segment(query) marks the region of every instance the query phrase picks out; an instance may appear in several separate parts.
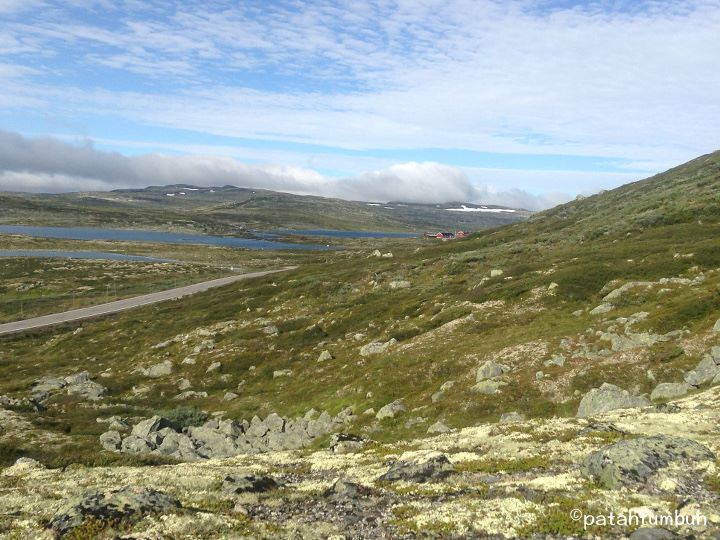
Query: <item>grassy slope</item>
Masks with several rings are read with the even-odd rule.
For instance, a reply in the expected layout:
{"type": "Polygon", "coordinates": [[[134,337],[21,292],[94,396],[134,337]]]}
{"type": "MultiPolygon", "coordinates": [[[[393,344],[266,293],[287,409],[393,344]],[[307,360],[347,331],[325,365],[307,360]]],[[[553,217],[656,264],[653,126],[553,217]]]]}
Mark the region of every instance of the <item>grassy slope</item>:
{"type": "MultiPolygon", "coordinates": [[[[402,397],[411,411],[395,420],[376,425],[370,415],[360,422],[378,440],[420,435],[437,419],[458,427],[496,419],[502,411],[518,410],[532,416],[573,415],[581,393],[607,380],[645,393],[654,385],[645,373],[651,369],[658,381],[680,380],[682,371],[695,364],[715,338],[708,331],[720,313],[720,274],[707,272],[720,266],[718,201],[720,156],[715,153],[648,180],[553,209],[524,223],[481,233],[467,240],[448,243],[396,242],[392,259],[371,258],[369,250],[314,254],[295,272],[231,286],[179,302],[159,305],[87,324],[79,335],[65,330],[3,339],[0,355],[0,393],[23,394],[35,377],[87,369],[94,375],[112,369],[105,381],[117,410],[142,415],[176,404],[177,378],[184,377],[210,396],[194,405],[240,418],[270,413],[297,414],[312,408],[336,410],[350,404],[358,413],[402,397]],[[598,305],[604,285],[612,280],[651,280],[682,275],[693,277],[706,270],[706,281],[697,287],[672,287],[669,294],[630,293],[608,318],[644,311],[651,313],[644,326],[656,332],[687,328],[688,334],[683,340],[595,360],[580,357],[582,346],[602,346],[594,330],[606,329],[601,317],[572,313],[598,305]],[[474,368],[487,358],[496,358],[515,368],[501,394],[486,397],[473,392],[474,368]],[[214,335],[214,349],[198,353],[196,365],[181,365],[181,360],[207,336],[192,336],[161,350],[150,348],[161,341],[224,321],[236,321],[234,329],[214,335]],[[175,361],[175,374],[151,381],[132,370],[168,359],[175,361]],[[393,337],[401,342],[384,354],[364,358],[359,355],[360,345],[393,337]],[[542,366],[543,361],[562,351],[570,359],[564,368],[542,366]],[[448,379],[457,382],[436,404],[429,397],[448,379]],[[410,280],[412,288],[391,290],[388,283],[400,279],[410,280]],[[277,337],[267,336],[261,329],[270,322],[280,329],[277,337]],[[414,428],[403,425],[411,415],[428,419],[414,428]],[[315,358],[326,348],[336,358],[320,364],[315,358]],[[293,369],[292,378],[272,378],[276,369],[293,369]],[[204,372],[212,361],[222,361],[222,369],[210,375],[204,372]],[[229,403],[221,399],[227,389],[242,395],[229,403]],[[503,269],[504,275],[481,281],[495,268],[503,269]],[[151,392],[135,397],[132,387],[149,387],[151,392]],[[535,373],[543,369],[551,378],[537,381],[535,373]],[[552,282],[559,284],[553,294],[546,289],[552,282]]],[[[102,427],[93,420],[99,413],[63,398],[56,409],[49,410],[41,420],[77,435],[72,443],[92,461],[102,427]]]]}

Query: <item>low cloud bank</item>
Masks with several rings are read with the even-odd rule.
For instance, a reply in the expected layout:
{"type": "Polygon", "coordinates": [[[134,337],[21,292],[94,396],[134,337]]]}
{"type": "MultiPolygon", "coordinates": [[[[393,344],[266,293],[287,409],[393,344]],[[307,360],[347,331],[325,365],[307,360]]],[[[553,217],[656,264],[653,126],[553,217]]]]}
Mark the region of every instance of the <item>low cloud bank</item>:
{"type": "Polygon", "coordinates": [[[324,176],[309,168],[248,165],[226,157],[176,156],[153,154],[130,156],[96,149],[90,142],[80,147],[54,138],[27,138],[15,133],[0,130],[0,191],[44,192],[97,191],[124,188],[141,188],[151,185],[188,184],[202,186],[232,185],[362,201],[386,201],[393,200],[419,203],[470,202],[539,210],[567,201],[570,197],[566,194],[556,193],[537,196],[518,189],[500,190],[473,183],[461,168],[430,162],[397,164],[381,170],[363,173],[355,177],[338,179],[324,176]]]}

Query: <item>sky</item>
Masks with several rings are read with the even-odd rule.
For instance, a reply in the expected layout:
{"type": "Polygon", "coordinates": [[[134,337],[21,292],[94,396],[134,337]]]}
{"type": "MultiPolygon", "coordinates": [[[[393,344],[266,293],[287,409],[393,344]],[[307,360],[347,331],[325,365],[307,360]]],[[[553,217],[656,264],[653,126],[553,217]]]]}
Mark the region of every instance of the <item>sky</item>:
{"type": "Polygon", "coordinates": [[[336,1],[266,0],[183,2],[167,0],[0,0],[0,190],[50,192],[96,190],[178,183],[243,186],[370,201],[448,202],[461,201],[538,209],[650,176],[720,147],[720,0],[612,0],[577,2],[570,0],[409,0],[336,1]]]}

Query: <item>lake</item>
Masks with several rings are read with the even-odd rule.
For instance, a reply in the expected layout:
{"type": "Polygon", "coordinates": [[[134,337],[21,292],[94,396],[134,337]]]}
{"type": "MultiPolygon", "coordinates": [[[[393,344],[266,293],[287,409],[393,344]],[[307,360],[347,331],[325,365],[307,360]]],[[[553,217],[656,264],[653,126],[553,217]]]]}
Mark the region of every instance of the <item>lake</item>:
{"type": "Polygon", "coordinates": [[[36,237],[81,240],[121,241],[162,243],[173,244],[202,244],[247,249],[272,250],[287,249],[310,250],[327,250],[327,246],[308,244],[299,244],[261,239],[250,239],[220,236],[140,230],[89,228],[44,227],[30,226],[0,225],[0,233],[32,236],[36,237]]]}
{"type": "Polygon", "coordinates": [[[179,261],[152,257],[105,252],[87,251],[70,251],[48,250],[0,250],[0,258],[15,257],[31,257],[54,258],[88,259],[105,260],[117,260],[139,262],[146,262],[173,263],[179,261]]]}
{"type": "Polygon", "coordinates": [[[291,235],[314,236],[319,236],[345,238],[415,238],[420,235],[413,233],[386,232],[353,231],[335,230],[313,229],[307,230],[286,230],[276,231],[274,235],[291,235]]]}

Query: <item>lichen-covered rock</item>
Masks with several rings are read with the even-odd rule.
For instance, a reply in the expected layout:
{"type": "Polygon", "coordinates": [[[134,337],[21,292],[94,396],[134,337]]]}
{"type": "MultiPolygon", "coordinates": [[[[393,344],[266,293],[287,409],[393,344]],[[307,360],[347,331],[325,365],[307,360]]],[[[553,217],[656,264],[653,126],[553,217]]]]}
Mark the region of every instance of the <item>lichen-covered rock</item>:
{"type": "Polygon", "coordinates": [[[636,486],[646,484],[650,477],[672,462],[682,461],[695,463],[715,459],[714,454],[705,446],[692,440],[664,435],[655,435],[620,441],[593,452],[584,459],[581,468],[584,474],[592,478],[608,488],[618,488],[622,486],[636,486]]]}
{"type": "Polygon", "coordinates": [[[481,394],[494,394],[499,393],[501,388],[509,384],[503,381],[493,380],[482,380],[472,387],[472,390],[481,394]]]}
{"type": "Polygon", "coordinates": [[[258,476],[247,473],[240,473],[226,476],[223,481],[223,491],[234,494],[245,493],[249,492],[256,493],[269,491],[278,488],[277,482],[272,478],[268,476],[258,476]]]}
{"type": "Polygon", "coordinates": [[[392,482],[396,481],[419,482],[424,482],[430,480],[440,480],[445,478],[454,472],[454,468],[452,464],[444,454],[437,452],[431,452],[418,455],[412,453],[403,455],[399,460],[394,463],[386,473],[379,477],[379,481],[392,482]]]}
{"type": "Polygon", "coordinates": [[[172,422],[165,418],[156,415],[148,419],[140,422],[132,428],[131,435],[141,438],[146,438],[151,433],[167,427],[176,430],[180,429],[172,422]]]}
{"type": "Polygon", "coordinates": [[[488,379],[492,379],[510,371],[510,367],[502,364],[497,363],[493,361],[486,361],[482,366],[478,368],[476,375],[476,381],[479,382],[488,379]]]}
{"type": "Polygon", "coordinates": [[[716,364],[714,359],[710,355],[706,355],[693,370],[690,371],[685,374],[684,380],[689,384],[696,387],[711,381],[720,373],[720,367],[716,364]]]}
{"type": "Polygon", "coordinates": [[[107,388],[95,381],[87,380],[82,382],[68,385],[66,389],[67,394],[70,395],[78,396],[89,401],[98,401],[106,394],[107,388]]]}
{"type": "Polygon", "coordinates": [[[371,489],[346,479],[338,478],[329,489],[325,491],[324,496],[333,500],[355,500],[367,496],[371,493],[371,489]]]}
{"type": "Polygon", "coordinates": [[[396,343],[395,337],[386,342],[374,342],[364,345],[360,350],[360,355],[364,357],[383,353],[390,347],[396,343]]]}
{"type": "Polygon", "coordinates": [[[406,408],[399,399],[384,406],[378,411],[376,415],[376,419],[381,420],[389,418],[394,418],[398,414],[405,411],[406,408]]]}
{"type": "Polygon", "coordinates": [[[511,411],[513,412],[503,413],[501,416],[499,422],[502,423],[511,423],[515,422],[524,421],[526,418],[524,414],[515,411],[511,411]]]}
{"type": "Polygon", "coordinates": [[[148,377],[153,378],[158,378],[163,376],[170,375],[173,371],[173,364],[171,360],[166,360],[162,362],[151,366],[143,370],[143,374],[148,377]]]}
{"type": "Polygon", "coordinates": [[[117,431],[111,430],[102,434],[101,434],[99,439],[101,444],[104,449],[111,451],[117,451],[121,448],[122,438],[121,434],[117,431]]]}
{"type": "Polygon", "coordinates": [[[650,397],[651,401],[672,399],[685,396],[692,387],[692,386],[684,382],[682,383],[659,383],[652,392],[650,397]]]}
{"type": "Polygon", "coordinates": [[[630,392],[619,387],[605,382],[600,388],[591,389],[581,400],[576,416],[580,418],[592,416],[618,409],[634,408],[648,406],[652,404],[647,398],[630,394],[630,392]]]}
{"type": "Polygon", "coordinates": [[[125,487],[121,489],[86,493],[83,497],[69,502],[53,516],[49,523],[48,527],[56,531],[59,536],[64,536],[90,518],[102,521],[123,520],[152,513],[161,513],[175,510],[181,507],[180,503],[174,498],[154,489],[144,488],[125,487]]]}

